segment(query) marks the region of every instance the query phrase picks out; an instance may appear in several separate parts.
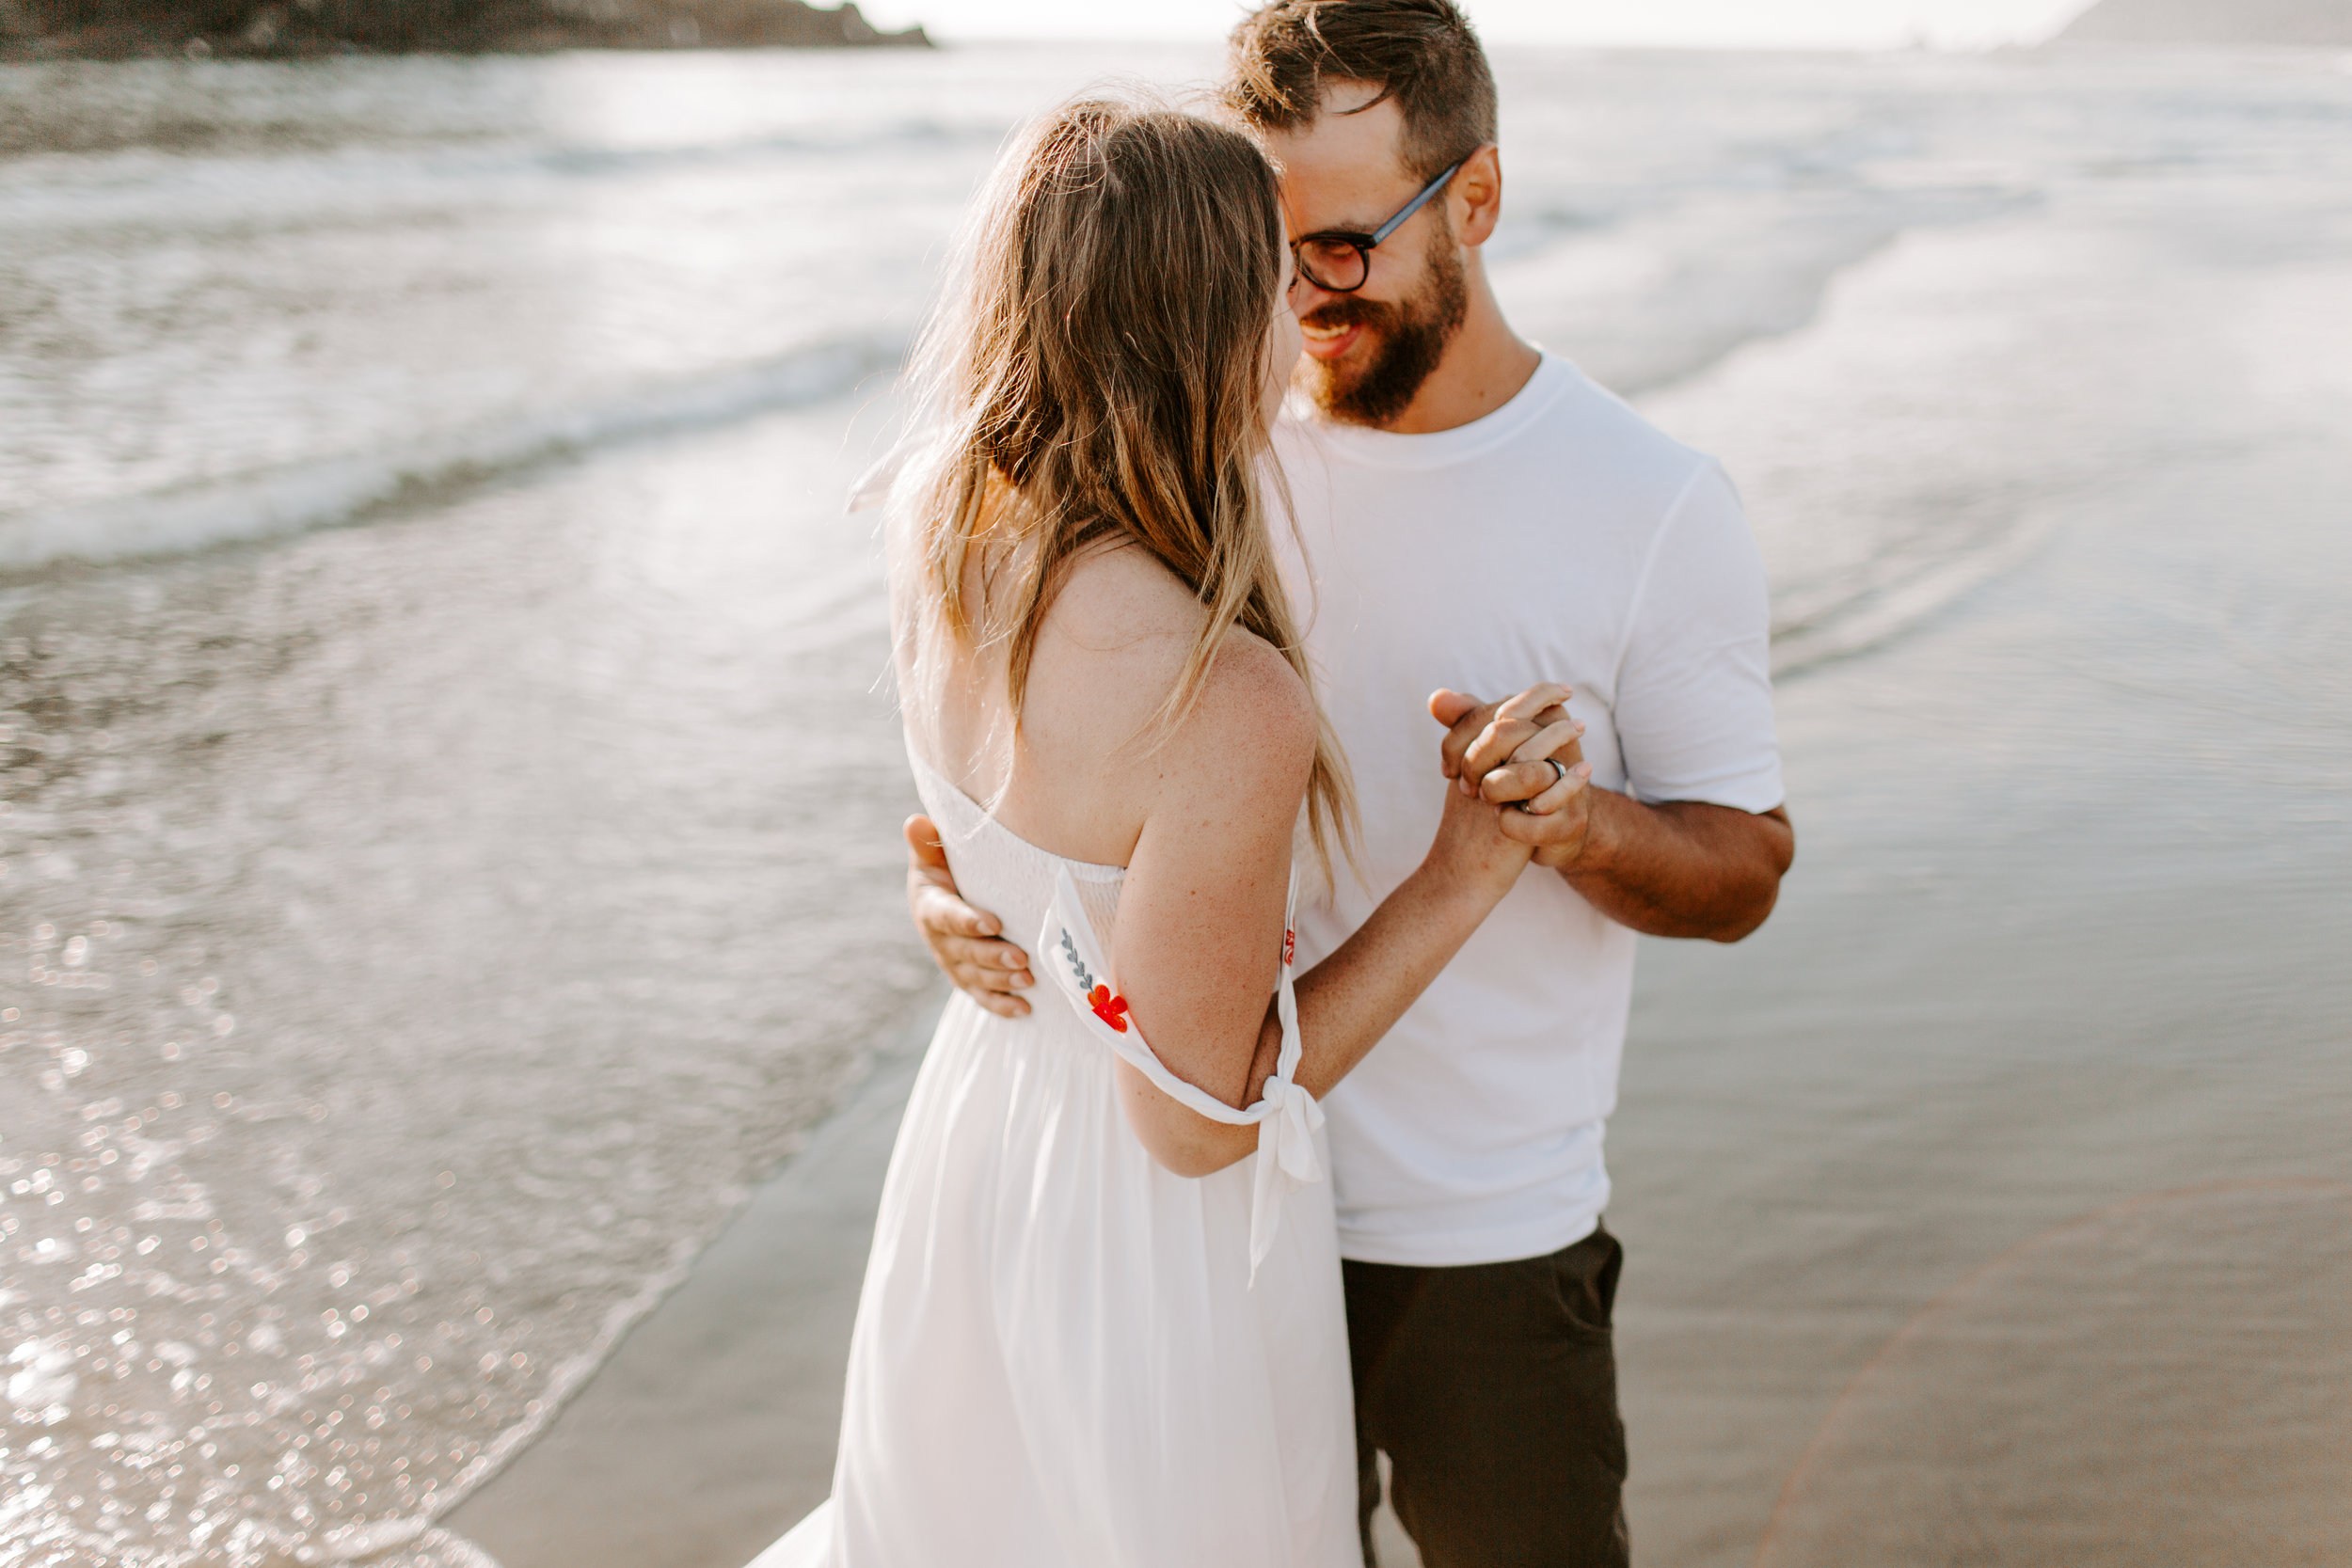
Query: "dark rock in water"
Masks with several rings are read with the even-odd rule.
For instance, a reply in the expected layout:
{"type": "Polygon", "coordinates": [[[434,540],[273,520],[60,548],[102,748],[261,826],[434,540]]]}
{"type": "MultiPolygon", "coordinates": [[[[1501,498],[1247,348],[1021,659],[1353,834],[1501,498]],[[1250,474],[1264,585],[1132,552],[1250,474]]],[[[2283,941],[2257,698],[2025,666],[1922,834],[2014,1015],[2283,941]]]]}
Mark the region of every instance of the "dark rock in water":
{"type": "Polygon", "coordinates": [[[133,57],[167,55],[299,57],[341,53],[533,52],[571,48],[794,47],[930,47],[922,27],[882,33],[866,21],[853,0],[827,9],[794,0],[0,0],[0,58],[133,57]]]}
{"type": "Polygon", "coordinates": [[[2058,42],[2352,46],[2352,0],[2100,0],[2059,34],[2058,42]]]}

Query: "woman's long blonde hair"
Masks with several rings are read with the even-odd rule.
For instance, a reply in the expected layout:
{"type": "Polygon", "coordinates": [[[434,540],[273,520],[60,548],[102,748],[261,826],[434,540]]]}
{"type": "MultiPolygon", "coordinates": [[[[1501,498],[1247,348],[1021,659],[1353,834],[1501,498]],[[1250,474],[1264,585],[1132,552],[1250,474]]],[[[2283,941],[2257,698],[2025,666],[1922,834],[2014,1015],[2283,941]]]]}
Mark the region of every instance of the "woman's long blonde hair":
{"type": "MultiPolygon", "coordinates": [[[[962,285],[928,331],[916,363],[929,445],[904,488],[905,579],[922,632],[1004,657],[1013,724],[1018,727],[1039,630],[1077,554],[1116,539],[1143,547],[1193,591],[1205,612],[1186,661],[1152,722],[1171,731],[1192,708],[1229,629],[1239,625],[1278,649],[1313,693],[1312,679],[1270,547],[1265,484],[1281,485],[1270,461],[1263,402],[1268,327],[1281,284],[1286,241],[1275,174],[1256,146],[1238,133],[1175,110],[1092,99],[1071,103],[1035,124],[1000,162],[964,241],[962,285]]],[[[1353,832],[1353,799],[1344,762],[1319,705],[1308,816],[1315,848],[1328,868],[1331,844],[1353,832]]]]}

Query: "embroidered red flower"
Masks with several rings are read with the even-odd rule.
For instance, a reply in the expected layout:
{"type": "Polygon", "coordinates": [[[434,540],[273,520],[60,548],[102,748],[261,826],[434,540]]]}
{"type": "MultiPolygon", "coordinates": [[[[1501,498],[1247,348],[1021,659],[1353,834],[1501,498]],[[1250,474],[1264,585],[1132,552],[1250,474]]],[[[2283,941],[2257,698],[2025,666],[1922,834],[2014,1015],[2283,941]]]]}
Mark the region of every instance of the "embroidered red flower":
{"type": "Polygon", "coordinates": [[[1286,927],[1283,938],[1282,952],[1282,961],[1285,967],[1295,965],[1295,939],[1294,929],[1286,927]]]}
{"type": "Polygon", "coordinates": [[[1096,1015],[1117,1031],[1122,1033],[1127,1032],[1128,1024],[1125,1016],[1129,1006],[1124,998],[1112,994],[1106,986],[1096,985],[1089,997],[1089,1005],[1096,1015]]]}

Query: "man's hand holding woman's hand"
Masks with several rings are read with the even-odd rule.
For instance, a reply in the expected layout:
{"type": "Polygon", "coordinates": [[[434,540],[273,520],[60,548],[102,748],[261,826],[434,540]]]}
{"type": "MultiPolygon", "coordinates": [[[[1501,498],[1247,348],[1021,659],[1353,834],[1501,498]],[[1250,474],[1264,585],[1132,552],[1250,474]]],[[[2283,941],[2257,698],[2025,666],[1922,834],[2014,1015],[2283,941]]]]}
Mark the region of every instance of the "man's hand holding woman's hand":
{"type": "Polygon", "coordinates": [[[1575,865],[1584,851],[1590,830],[1590,764],[1581,759],[1581,739],[1584,725],[1568,716],[1569,687],[1542,682],[1498,704],[1486,704],[1472,696],[1440,689],[1430,700],[1431,716],[1448,728],[1440,752],[1444,776],[1455,782],[1454,795],[1501,807],[1495,825],[1504,836],[1529,848],[1534,863],[1558,870],[1575,865]]]}
{"type": "Polygon", "coordinates": [[[903,830],[910,852],[908,884],[910,911],[934,958],[952,982],[986,1009],[1002,1017],[1022,1017],[1030,1011],[1029,1003],[1016,992],[1032,985],[1026,956],[1017,944],[1000,938],[1001,924],[995,916],[974,908],[960,895],[935,825],[926,815],[909,817],[903,830]]]}

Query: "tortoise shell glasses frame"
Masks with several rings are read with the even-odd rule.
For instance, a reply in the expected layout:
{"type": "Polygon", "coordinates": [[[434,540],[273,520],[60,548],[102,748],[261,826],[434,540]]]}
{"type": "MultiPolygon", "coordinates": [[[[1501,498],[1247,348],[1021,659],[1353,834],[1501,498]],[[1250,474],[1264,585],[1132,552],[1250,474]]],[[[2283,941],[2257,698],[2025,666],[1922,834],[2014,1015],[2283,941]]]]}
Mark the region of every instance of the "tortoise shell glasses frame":
{"type": "Polygon", "coordinates": [[[1371,232],[1333,230],[1318,230],[1292,242],[1291,248],[1298,274],[1317,288],[1331,293],[1350,293],[1363,288],[1369,277],[1372,252],[1445,187],[1469,158],[1454,162],[1426,184],[1411,200],[1371,232]]]}

